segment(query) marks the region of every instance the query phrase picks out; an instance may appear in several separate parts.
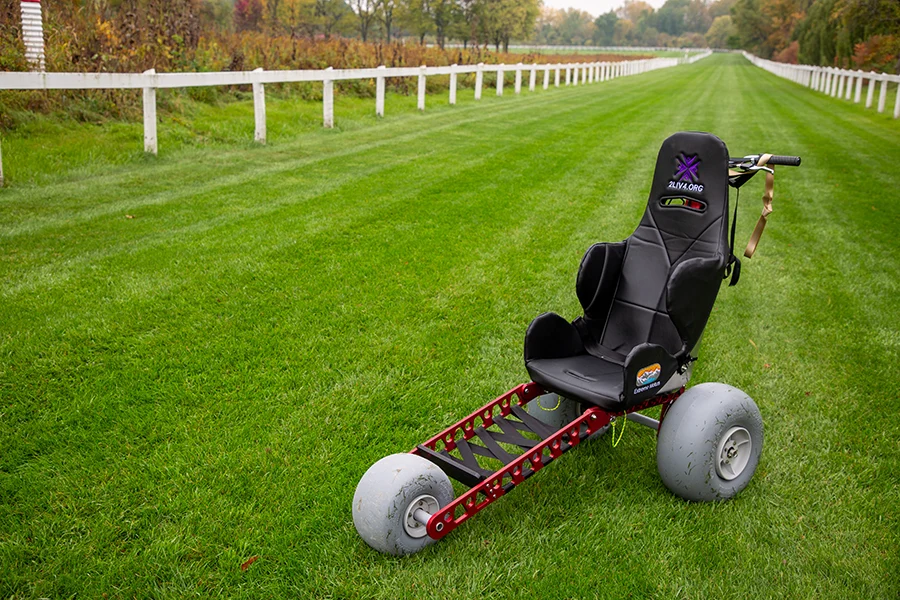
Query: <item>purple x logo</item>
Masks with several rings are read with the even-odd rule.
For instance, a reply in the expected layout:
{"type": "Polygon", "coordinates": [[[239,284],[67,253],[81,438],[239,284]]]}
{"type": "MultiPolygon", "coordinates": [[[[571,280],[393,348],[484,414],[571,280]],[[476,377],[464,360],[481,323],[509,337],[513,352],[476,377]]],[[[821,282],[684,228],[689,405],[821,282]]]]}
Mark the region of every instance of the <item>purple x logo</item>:
{"type": "Polygon", "coordinates": [[[698,182],[698,170],[700,161],[698,156],[689,157],[683,154],[682,157],[676,157],[677,170],[674,176],[675,180],[694,182],[698,182]]]}

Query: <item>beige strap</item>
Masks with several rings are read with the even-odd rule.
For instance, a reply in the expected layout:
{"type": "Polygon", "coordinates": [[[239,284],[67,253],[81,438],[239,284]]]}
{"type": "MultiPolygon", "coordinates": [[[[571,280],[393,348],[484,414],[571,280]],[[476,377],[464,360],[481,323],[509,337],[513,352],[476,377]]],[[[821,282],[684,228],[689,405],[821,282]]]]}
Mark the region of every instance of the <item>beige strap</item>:
{"type": "MultiPolygon", "coordinates": [[[[765,188],[762,199],[763,203],[763,207],[762,212],[745,250],[744,256],[751,259],[755,252],[760,239],[766,225],[768,216],[773,212],[772,205],[774,186],[774,174],[766,172],[765,188]]],[[[761,167],[765,165],[772,156],[771,154],[763,154],[757,162],[757,166],[761,167]]]]}

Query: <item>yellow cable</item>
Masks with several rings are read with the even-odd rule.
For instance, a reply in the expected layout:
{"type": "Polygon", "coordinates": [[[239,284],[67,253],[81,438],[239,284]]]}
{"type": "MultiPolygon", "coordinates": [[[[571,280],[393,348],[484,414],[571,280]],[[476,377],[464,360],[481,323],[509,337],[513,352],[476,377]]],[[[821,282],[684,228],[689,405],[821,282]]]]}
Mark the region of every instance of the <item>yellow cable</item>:
{"type": "Polygon", "coordinates": [[[612,432],[611,440],[612,442],[612,447],[615,448],[621,440],[624,433],[625,427],[627,420],[626,416],[622,416],[623,422],[621,427],[618,440],[615,437],[615,420],[611,422],[612,432]]]}

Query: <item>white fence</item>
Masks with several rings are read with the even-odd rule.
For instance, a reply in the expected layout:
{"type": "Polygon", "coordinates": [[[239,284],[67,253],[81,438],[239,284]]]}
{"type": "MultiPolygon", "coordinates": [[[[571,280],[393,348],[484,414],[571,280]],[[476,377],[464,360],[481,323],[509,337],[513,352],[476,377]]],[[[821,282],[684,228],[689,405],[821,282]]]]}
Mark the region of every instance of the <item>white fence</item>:
{"type": "MultiPolygon", "coordinates": [[[[699,48],[647,46],[609,46],[575,45],[531,44],[509,44],[509,50],[547,50],[557,52],[578,52],[582,53],[591,52],[629,53],[662,51],[666,52],[703,53],[707,52],[708,48],[699,48]]],[[[454,42],[445,44],[445,47],[463,48],[464,44],[454,42]]]]}
{"type": "Polygon", "coordinates": [[[744,56],[754,64],[774,74],[833,97],[850,100],[857,104],[861,102],[863,86],[867,88],[865,105],[867,109],[873,107],[875,88],[880,88],[877,109],[879,113],[884,113],[889,82],[898,84],[893,113],[894,118],[900,118],[900,75],[894,75],[872,72],[806,65],[795,65],[775,62],[759,58],[744,51],[744,56]]]}
{"type": "MultiPolygon", "coordinates": [[[[449,75],[449,104],[456,104],[458,75],[475,74],[474,100],[481,100],[485,73],[496,73],[496,95],[503,96],[507,72],[514,72],[514,93],[520,95],[526,75],[529,91],[535,91],[539,75],[545,90],[552,84],[556,87],[600,82],[697,61],[712,53],[706,52],[686,58],[661,58],[614,62],[593,62],[558,64],[500,64],[454,65],[441,67],[395,68],[380,67],[365,69],[284,70],[266,71],[260,68],[253,71],[193,73],[157,73],[152,69],[142,73],[68,73],[0,72],[0,89],[13,90],[86,89],[143,89],[144,148],[146,152],[158,154],[156,102],[157,89],[234,85],[251,85],[253,90],[256,142],[266,142],[265,83],[323,82],[323,126],[330,129],[334,124],[334,81],[374,79],[376,83],[375,111],[377,116],[385,116],[385,78],[418,77],[418,110],[425,111],[426,77],[449,75]]],[[[0,185],[2,185],[2,158],[0,158],[0,185]]]]}

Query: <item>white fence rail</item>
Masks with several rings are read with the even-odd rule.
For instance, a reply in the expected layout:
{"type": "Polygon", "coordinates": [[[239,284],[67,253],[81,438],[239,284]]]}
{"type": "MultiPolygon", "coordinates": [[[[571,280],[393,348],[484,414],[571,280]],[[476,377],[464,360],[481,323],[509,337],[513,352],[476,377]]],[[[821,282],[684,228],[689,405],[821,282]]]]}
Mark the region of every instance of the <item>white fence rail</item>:
{"type": "Polygon", "coordinates": [[[889,82],[898,84],[893,113],[895,119],[900,118],[900,76],[881,73],[806,65],[794,65],[765,60],[744,51],[743,55],[755,65],[776,75],[836,98],[851,100],[855,103],[861,103],[863,85],[866,87],[865,109],[873,106],[875,89],[879,87],[878,104],[877,109],[879,113],[885,112],[888,87],[889,82]]]}
{"type": "MultiPolygon", "coordinates": [[[[509,44],[509,50],[534,50],[560,52],[576,52],[580,53],[597,52],[628,53],[664,51],[662,52],[706,53],[708,48],[686,47],[638,46],[609,46],[575,45],[531,44],[509,44]]],[[[445,47],[460,48],[465,47],[462,43],[453,42],[445,44],[445,47]]]]}
{"type": "Polygon", "coordinates": [[[554,87],[595,83],[686,63],[693,63],[711,53],[707,52],[685,58],[661,58],[613,62],[591,62],[559,64],[497,64],[455,65],[439,67],[344,69],[266,71],[260,68],[253,71],[196,73],[157,73],[152,69],[142,73],[70,73],[0,72],[0,89],[13,90],[86,89],[143,89],[144,148],[146,152],[158,154],[156,91],[160,89],[232,85],[251,85],[253,90],[255,125],[254,139],[263,144],[266,140],[265,83],[321,82],[323,86],[323,127],[334,127],[334,98],[333,85],[335,81],[374,79],[376,83],[375,111],[377,116],[385,116],[385,78],[418,77],[418,110],[425,110],[426,77],[449,76],[449,103],[456,104],[458,75],[475,74],[474,100],[481,100],[485,73],[496,73],[496,95],[503,95],[507,73],[515,73],[514,92],[520,95],[525,75],[529,91],[534,91],[540,76],[543,89],[554,87]]]}

